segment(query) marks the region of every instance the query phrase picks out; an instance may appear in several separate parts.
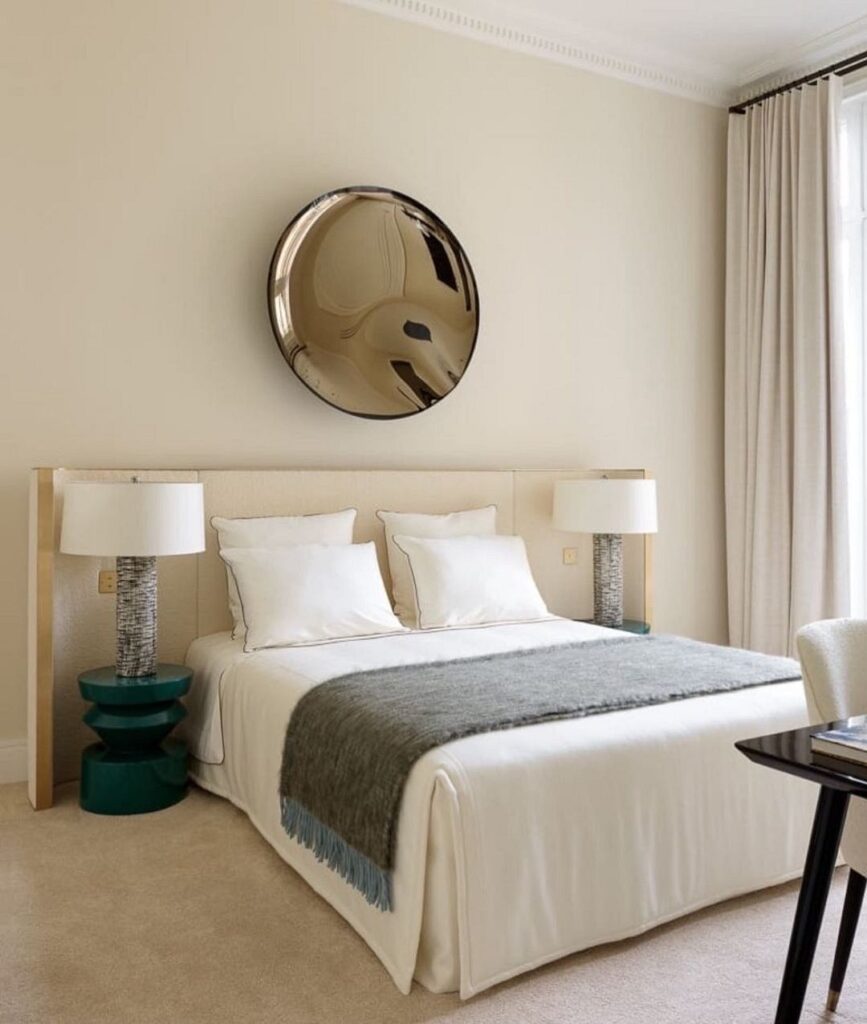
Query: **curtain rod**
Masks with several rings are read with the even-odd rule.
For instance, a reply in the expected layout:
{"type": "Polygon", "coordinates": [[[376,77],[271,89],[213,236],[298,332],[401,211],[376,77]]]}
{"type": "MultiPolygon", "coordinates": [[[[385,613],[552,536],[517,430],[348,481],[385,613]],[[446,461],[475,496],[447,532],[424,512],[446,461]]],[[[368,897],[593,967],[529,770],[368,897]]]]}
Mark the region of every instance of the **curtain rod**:
{"type": "Polygon", "coordinates": [[[807,84],[815,84],[820,79],[834,73],[845,75],[867,66],[867,51],[863,51],[789,83],[770,90],[743,102],[734,105],[729,108],[729,113],[738,114],[745,114],[747,109],[777,95],[800,87],[807,84]]]}

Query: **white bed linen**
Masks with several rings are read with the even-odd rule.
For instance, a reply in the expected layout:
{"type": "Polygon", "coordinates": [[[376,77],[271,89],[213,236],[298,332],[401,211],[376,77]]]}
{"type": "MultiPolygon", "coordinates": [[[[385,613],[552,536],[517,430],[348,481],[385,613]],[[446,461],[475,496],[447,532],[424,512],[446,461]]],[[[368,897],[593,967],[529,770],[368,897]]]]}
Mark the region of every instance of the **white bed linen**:
{"type": "Polygon", "coordinates": [[[188,663],[195,671],[187,733],[197,755],[221,764],[193,763],[195,781],[241,807],[276,851],[349,921],[379,957],[402,992],[409,992],[413,976],[432,991],[458,990],[464,999],[502,980],[569,953],[636,933],[703,906],[788,879],[800,873],[816,790],[807,783],[752,765],[732,748],[736,739],[806,724],[807,714],[800,681],[465,738],[429,752],[415,765],[406,785],[399,824],[392,914],[379,911],[284,832],[279,819],[278,778],[286,727],[294,704],[312,685],[346,672],[584,640],[603,634],[597,627],[560,619],[541,622],[407,634],[245,654],[227,633],[200,638],[189,648],[188,663]]]}

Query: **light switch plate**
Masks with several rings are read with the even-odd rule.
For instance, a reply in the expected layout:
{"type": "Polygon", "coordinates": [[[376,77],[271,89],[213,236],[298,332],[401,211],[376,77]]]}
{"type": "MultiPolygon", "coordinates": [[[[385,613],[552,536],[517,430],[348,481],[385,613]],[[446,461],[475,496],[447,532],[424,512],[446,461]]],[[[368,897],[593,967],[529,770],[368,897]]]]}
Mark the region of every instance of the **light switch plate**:
{"type": "Polygon", "coordinates": [[[578,560],[577,555],[577,548],[563,548],[562,551],[563,565],[576,565],[578,560]]]}
{"type": "Polygon", "coordinates": [[[100,570],[98,576],[98,592],[101,594],[113,594],[117,592],[117,574],[115,570],[100,570]]]}

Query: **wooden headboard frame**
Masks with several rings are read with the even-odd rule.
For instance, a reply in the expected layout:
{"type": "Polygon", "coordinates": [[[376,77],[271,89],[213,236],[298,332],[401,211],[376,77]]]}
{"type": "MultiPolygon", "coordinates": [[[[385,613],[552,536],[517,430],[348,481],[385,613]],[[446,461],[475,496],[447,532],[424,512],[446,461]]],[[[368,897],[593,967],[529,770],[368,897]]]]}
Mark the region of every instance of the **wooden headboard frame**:
{"type": "MultiPolygon", "coordinates": [[[[497,503],[499,531],[523,535],[538,586],[553,612],[578,617],[592,616],[592,558],[590,537],[556,532],[551,525],[553,486],[557,479],[607,475],[612,477],[647,478],[647,470],[140,470],[76,470],[43,468],[32,470],[29,547],[28,706],[29,797],[36,810],[52,806],[54,784],[77,778],[80,750],[94,739],[81,721],[83,706],[75,683],[79,671],[114,661],[114,600],[97,592],[97,570],[113,567],[113,560],[66,556],[58,551],[64,484],[75,479],[124,479],[200,481],[204,486],[207,550],[201,554],[159,560],[159,649],[162,660],[183,661],[189,643],[197,636],[229,628],[224,567],[217,554],[216,536],[209,523],[211,515],[239,516],[307,513],[357,507],[356,540],[375,540],[386,580],[387,572],[381,524],[374,514],[377,509],[442,512],[497,503]],[[577,564],[564,566],[562,549],[577,548],[577,564]]],[[[651,622],[651,537],[625,537],[626,613],[651,622]]]]}

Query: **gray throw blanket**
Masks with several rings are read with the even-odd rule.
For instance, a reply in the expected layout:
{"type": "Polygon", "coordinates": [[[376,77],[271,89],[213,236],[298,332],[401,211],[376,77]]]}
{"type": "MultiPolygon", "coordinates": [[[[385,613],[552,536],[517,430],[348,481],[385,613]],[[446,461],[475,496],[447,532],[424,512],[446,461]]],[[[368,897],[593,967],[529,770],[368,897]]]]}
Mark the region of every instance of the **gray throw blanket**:
{"type": "Polygon", "coordinates": [[[565,718],[574,718],[801,678],[795,661],[673,637],[657,636],[611,638],[452,661],[387,668],[342,676],[314,687],[301,698],[291,717],[286,734],[281,775],[282,820],[286,831],[328,864],[378,908],[390,911],[398,817],[403,789],[413,765],[427,750],[470,735],[565,718]]]}

